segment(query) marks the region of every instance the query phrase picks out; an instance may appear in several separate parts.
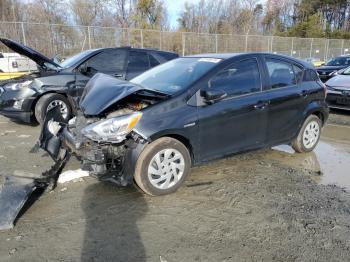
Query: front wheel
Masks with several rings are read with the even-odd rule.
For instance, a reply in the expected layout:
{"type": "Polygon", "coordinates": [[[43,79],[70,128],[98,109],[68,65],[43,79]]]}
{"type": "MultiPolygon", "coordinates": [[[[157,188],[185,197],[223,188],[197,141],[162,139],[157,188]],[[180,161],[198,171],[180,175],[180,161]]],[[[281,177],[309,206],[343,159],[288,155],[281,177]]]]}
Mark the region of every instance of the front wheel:
{"type": "Polygon", "coordinates": [[[68,99],[64,96],[60,94],[53,93],[49,93],[42,96],[38,101],[35,107],[35,116],[37,121],[41,124],[43,123],[46,115],[47,111],[53,108],[54,107],[58,106],[60,109],[61,116],[64,121],[68,121],[71,117],[72,111],[68,99]]]}
{"type": "Polygon", "coordinates": [[[293,148],[296,152],[301,153],[309,152],[313,150],[317,145],[319,141],[321,134],[322,123],[320,119],[315,115],[309,115],[311,116],[307,117],[297,137],[293,140],[292,145],[293,148]]]}
{"type": "Polygon", "coordinates": [[[188,149],[178,140],[168,137],[164,137],[159,139],[158,139],[146,146],[146,147],[140,155],[136,165],[134,177],[136,184],[147,194],[155,196],[169,194],[174,192],[179,188],[190,171],[191,161],[190,155],[188,149]]]}

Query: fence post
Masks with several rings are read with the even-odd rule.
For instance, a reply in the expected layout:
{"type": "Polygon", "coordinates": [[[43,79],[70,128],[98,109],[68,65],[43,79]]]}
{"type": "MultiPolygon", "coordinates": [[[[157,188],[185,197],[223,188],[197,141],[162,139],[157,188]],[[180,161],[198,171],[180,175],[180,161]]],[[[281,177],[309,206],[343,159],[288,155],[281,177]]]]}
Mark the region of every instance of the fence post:
{"type": "Polygon", "coordinates": [[[143,31],[144,30],[140,29],[140,34],[141,44],[141,48],[144,48],[143,37],[143,31]]]}
{"type": "Polygon", "coordinates": [[[185,39],[184,32],[181,33],[182,39],[182,56],[185,56],[185,39]]]}
{"type": "Polygon", "coordinates": [[[292,37],[291,44],[291,55],[293,58],[294,44],[294,37],[292,37]]]}
{"type": "Polygon", "coordinates": [[[159,36],[160,40],[159,44],[160,46],[159,50],[162,50],[162,31],[159,31],[159,36]]]}
{"type": "Polygon", "coordinates": [[[215,34],[215,52],[218,53],[218,36],[219,35],[215,34]]]}
{"type": "Polygon", "coordinates": [[[310,48],[310,53],[309,57],[311,58],[313,53],[313,44],[314,38],[311,39],[310,48]]]}
{"type": "Polygon", "coordinates": [[[88,32],[88,41],[89,49],[93,48],[92,47],[91,43],[91,39],[90,26],[87,26],[88,32]]]}
{"type": "Polygon", "coordinates": [[[270,51],[272,54],[273,50],[273,44],[274,36],[271,36],[270,47],[270,51]]]}
{"type": "Polygon", "coordinates": [[[344,52],[344,38],[342,41],[341,54],[342,56],[344,52]]]}
{"type": "Polygon", "coordinates": [[[246,34],[245,37],[245,52],[247,52],[248,48],[248,34],[246,34]]]}
{"type": "Polygon", "coordinates": [[[26,39],[24,27],[24,23],[22,21],[21,24],[21,28],[23,40],[24,45],[28,44],[26,43],[26,39]]]}

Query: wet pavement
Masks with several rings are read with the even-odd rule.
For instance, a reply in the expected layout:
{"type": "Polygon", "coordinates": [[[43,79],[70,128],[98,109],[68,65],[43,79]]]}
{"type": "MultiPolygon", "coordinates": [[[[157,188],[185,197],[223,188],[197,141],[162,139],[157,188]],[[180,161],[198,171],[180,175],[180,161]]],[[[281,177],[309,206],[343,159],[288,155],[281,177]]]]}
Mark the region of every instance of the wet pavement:
{"type": "MultiPolygon", "coordinates": [[[[324,130],[321,140],[315,151],[307,154],[295,154],[290,147],[283,145],[276,148],[256,151],[213,162],[194,168],[182,187],[174,194],[162,197],[147,197],[132,186],[123,188],[107,183],[101,183],[92,178],[84,178],[76,182],[61,184],[53,192],[41,196],[38,201],[34,202],[18,220],[14,229],[0,233],[0,261],[212,261],[347,261],[350,256],[350,193],[341,188],[350,189],[349,169],[350,157],[350,114],[331,115],[329,124],[324,130]]],[[[19,174],[28,173],[35,176],[51,165],[52,161],[44,154],[28,154],[39,133],[39,127],[17,124],[0,117],[0,174],[19,174]]],[[[80,166],[76,160],[72,160],[65,170],[75,170],[80,166]]]]}

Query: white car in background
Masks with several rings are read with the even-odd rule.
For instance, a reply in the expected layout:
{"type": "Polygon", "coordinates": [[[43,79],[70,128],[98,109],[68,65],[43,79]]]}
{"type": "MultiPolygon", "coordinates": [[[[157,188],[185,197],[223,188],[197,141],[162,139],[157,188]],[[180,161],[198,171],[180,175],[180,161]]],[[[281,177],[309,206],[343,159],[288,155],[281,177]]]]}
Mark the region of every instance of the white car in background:
{"type": "Polygon", "coordinates": [[[37,70],[37,66],[36,63],[29,59],[20,55],[17,53],[1,53],[0,51],[0,73],[9,73],[26,72],[33,71],[37,70]]]}

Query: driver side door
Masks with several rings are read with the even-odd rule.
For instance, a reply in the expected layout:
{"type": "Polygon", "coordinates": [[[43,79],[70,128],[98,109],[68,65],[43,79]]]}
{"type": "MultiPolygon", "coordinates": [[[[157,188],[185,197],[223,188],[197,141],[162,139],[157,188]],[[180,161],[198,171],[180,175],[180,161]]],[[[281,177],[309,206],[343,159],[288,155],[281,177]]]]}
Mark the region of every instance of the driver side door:
{"type": "Polygon", "coordinates": [[[201,161],[206,161],[212,159],[219,158],[237,152],[260,147],[266,142],[267,110],[267,103],[265,95],[262,91],[262,86],[261,67],[256,57],[251,57],[233,63],[216,74],[208,83],[210,89],[216,89],[225,91],[227,96],[219,101],[212,103],[204,101],[203,105],[198,107],[200,147],[200,157],[201,161]]]}

